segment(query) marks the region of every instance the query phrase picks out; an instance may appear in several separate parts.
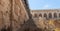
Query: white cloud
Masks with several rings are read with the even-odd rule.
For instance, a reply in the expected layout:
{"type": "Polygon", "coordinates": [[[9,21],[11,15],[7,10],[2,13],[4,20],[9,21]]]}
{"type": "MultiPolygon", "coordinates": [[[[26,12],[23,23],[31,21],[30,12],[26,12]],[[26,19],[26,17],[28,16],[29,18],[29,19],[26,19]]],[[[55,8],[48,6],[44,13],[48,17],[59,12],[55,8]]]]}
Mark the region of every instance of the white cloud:
{"type": "Polygon", "coordinates": [[[45,5],[44,4],[43,9],[47,9],[51,6],[49,5],[45,5]]]}

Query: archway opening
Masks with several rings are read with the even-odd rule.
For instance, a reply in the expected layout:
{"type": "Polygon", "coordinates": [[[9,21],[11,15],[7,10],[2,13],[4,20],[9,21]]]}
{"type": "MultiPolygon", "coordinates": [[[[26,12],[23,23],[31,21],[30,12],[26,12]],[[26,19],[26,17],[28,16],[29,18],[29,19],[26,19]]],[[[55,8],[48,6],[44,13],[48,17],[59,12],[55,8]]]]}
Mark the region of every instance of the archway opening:
{"type": "Polygon", "coordinates": [[[39,17],[42,17],[42,14],[39,14],[39,17]]]}
{"type": "Polygon", "coordinates": [[[45,12],[44,17],[47,18],[47,14],[45,12]]]}
{"type": "Polygon", "coordinates": [[[37,17],[37,14],[34,14],[34,17],[37,17]]]}
{"type": "Polygon", "coordinates": [[[59,14],[59,19],[60,17],[60,12],[59,14]]]}
{"type": "Polygon", "coordinates": [[[57,18],[57,13],[54,13],[54,18],[57,18]]]}
{"type": "Polygon", "coordinates": [[[52,18],[52,14],[50,12],[49,14],[49,18],[52,18]]]}

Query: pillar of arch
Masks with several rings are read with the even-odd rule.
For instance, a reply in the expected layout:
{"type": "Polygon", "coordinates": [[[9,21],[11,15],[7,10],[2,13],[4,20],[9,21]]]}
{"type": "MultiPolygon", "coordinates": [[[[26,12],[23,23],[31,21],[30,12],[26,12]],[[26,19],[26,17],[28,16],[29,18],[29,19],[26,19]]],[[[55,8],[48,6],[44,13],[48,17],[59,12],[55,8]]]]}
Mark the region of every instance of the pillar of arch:
{"type": "Polygon", "coordinates": [[[42,17],[44,17],[44,13],[42,13],[42,17]]]}
{"type": "Polygon", "coordinates": [[[52,18],[54,18],[54,13],[52,11],[52,18]]]}
{"type": "Polygon", "coordinates": [[[48,17],[48,12],[47,14],[47,19],[48,17]]]}
{"type": "Polygon", "coordinates": [[[54,18],[57,18],[57,13],[54,13],[54,18]]]}
{"type": "Polygon", "coordinates": [[[49,18],[52,18],[52,13],[49,13],[49,18]]]}
{"type": "Polygon", "coordinates": [[[59,13],[57,11],[57,18],[59,18],[59,13]]]}

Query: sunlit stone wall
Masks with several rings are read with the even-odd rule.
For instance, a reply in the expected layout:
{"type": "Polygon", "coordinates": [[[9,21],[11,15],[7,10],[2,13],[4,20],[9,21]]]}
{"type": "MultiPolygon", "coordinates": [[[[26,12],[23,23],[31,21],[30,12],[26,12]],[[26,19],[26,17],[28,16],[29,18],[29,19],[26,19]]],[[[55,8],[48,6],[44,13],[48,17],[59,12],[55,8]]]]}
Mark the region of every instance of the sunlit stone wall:
{"type": "Polygon", "coordinates": [[[58,19],[60,18],[60,10],[58,9],[49,9],[47,10],[31,10],[32,17],[35,18],[33,17],[37,18],[35,17],[40,17],[44,18],[44,17],[48,19],[55,19],[53,18],[58,19]]]}
{"type": "Polygon", "coordinates": [[[7,29],[9,26],[10,30],[17,31],[19,30],[24,23],[25,22],[29,19],[28,14],[28,9],[27,11],[28,6],[25,5],[27,5],[26,0],[0,0],[0,29],[5,28],[7,29]]]}

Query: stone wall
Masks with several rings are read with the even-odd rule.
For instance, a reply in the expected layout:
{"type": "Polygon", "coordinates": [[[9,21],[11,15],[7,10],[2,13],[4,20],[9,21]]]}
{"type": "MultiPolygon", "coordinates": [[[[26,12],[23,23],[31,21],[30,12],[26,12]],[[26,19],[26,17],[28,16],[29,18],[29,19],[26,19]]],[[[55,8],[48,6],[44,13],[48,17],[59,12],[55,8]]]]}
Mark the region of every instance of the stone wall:
{"type": "Polygon", "coordinates": [[[13,4],[14,3],[13,7],[14,5],[13,10],[13,15],[12,13],[13,17],[13,25],[12,23],[13,27],[14,30],[12,31],[16,31],[20,29],[21,27],[22,25],[23,27],[24,22],[25,22],[29,19],[28,14],[26,8],[25,8],[23,3],[22,0],[17,0],[19,1],[15,0],[14,0],[13,4]]]}
{"type": "Polygon", "coordinates": [[[21,27],[24,23],[25,22],[29,19],[27,10],[25,6],[24,5],[22,0],[0,0],[0,29],[6,28],[6,30],[9,26],[11,30],[16,31],[21,28],[21,27]]]}
{"type": "Polygon", "coordinates": [[[10,17],[8,16],[10,16],[11,4],[11,0],[0,0],[0,28],[4,27],[5,26],[10,26],[10,17]]]}
{"type": "Polygon", "coordinates": [[[31,11],[32,17],[43,17],[44,19],[44,17],[48,19],[59,19],[60,17],[60,9],[47,9],[45,10],[33,10],[31,11]]]}
{"type": "Polygon", "coordinates": [[[35,20],[34,22],[31,15],[27,4],[25,6],[25,2],[24,1],[26,0],[0,0],[0,30],[6,31],[4,30],[11,31],[42,31],[42,29],[38,28],[36,24],[35,25],[35,20]]]}

